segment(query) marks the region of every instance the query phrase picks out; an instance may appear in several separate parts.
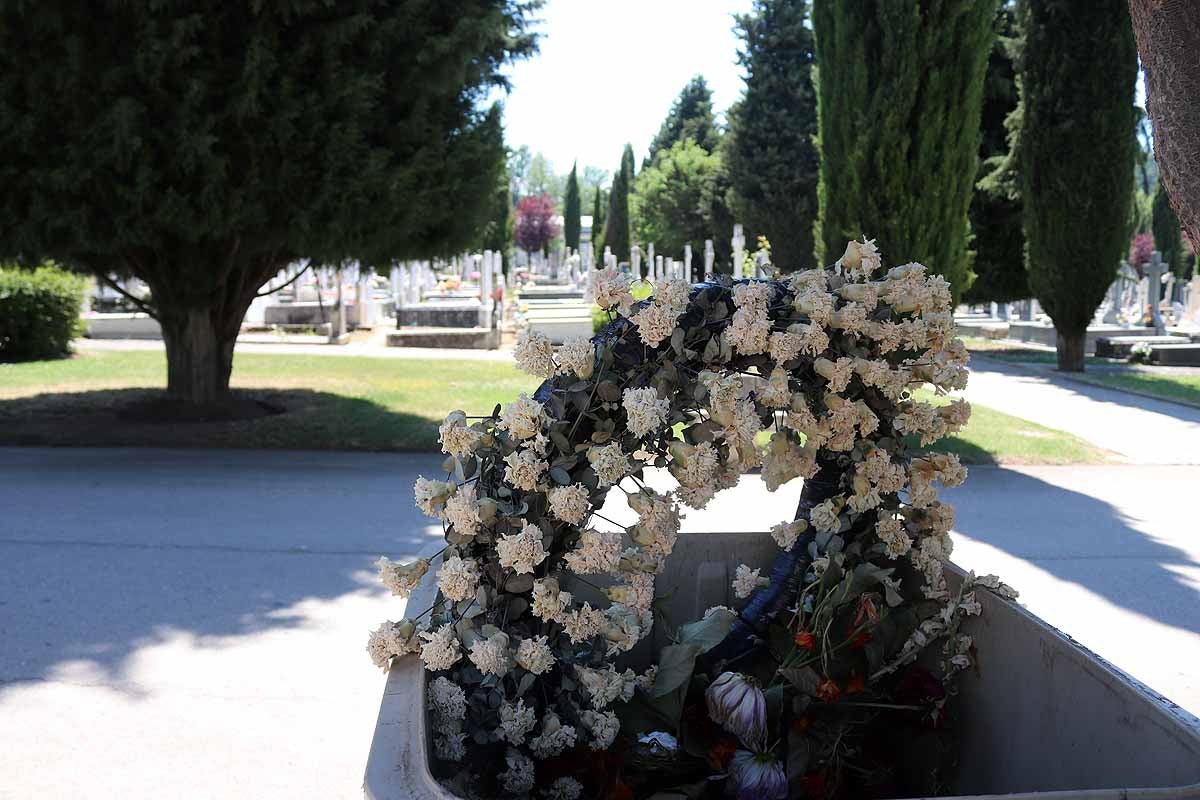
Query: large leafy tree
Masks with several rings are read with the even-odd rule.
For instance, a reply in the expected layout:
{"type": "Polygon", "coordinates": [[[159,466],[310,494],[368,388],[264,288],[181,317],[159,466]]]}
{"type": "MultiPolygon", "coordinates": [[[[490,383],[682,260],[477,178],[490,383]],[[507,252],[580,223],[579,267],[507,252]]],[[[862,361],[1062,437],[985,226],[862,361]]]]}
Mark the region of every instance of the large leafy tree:
{"type": "Polygon", "coordinates": [[[817,233],[818,260],[826,263],[839,257],[847,239],[865,234],[876,239],[884,254],[896,259],[920,261],[949,280],[956,297],[969,287],[972,277],[968,248],[968,210],[977,169],[984,70],[994,35],[992,25],[996,0],[964,2],[957,0],[814,0],[813,21],[819,68],[818,123],[821,160],[817,233]]]}
{"type": "Polygon", "coordinates": [[[191,408],[226,402],[234,345],[243,315],[259,288],[282,267],[299,258],[384,264],[396,258],[443,253],[468,244],[484,222],[505,156],[498,108],[480,108],[494,87],[506,85],[500,69],[512,57],[529,53],[536,43],[526,24],[533,4],[516,0],[468,0],[450,5],[420,0],[279,1],[175,0],[148,3],[43,1],[0,3],[0,251],[27,261],[49,258],[102,274],[124,270],[147,282],[153,295],[146,308],[161,322],[167,352],[169,397],[191,408]]]}
{"type": "Polygon", "coordinates": [[[581,200],[576,165],[573,164],[572,169],[567,178],[564,201],[564,222],[563,226],[565,246],[577,251],[579,249],[581,226],[581,200]]]}
{"type": "Polygon", "coordinates": [[[1029,297],[1030,293],[1025,271],[1023,217],[1018,166],[1021,118],[1016,62],[1021,44],[1015,5],[1010,1],[997,6],[994,24],[996,36],[986,67],[982,113],[979,176],[969,209],[976,278],[962,298],[969,302],[1008,302],[1029,297]]]}
{"type": "Polygon", "coordinates": [[[730,113],[730,128],[722,148],[732,190],[733,205],[752,236],[763,234],[771,241],[774,264],[786,271],[811,267],[814,253],[813,229],[817,213],[818,158],[813,138],[817,130],[816,97],[812,82],[814,60],[813,35],[807,21],[808,0],[757,0],[751,13],[736,17],[743,44],[738,60],[745,70],[746,91],[730,113]]]}
{"type": "Polygon", "coordinates": [[[711,91],[702,75],[696,75],[685,86],[671,108],[660,129],[651,142],[642,169],[648,168],[658,153],[668,150],[677,142],[690,139],[711,154],[718,146],[721,138],[713,112],[711,91]]]}
{"type": "Polygon", "coordinates": [[[1059,0],[1028,0],[1022,8],[1022,23],[1026,40],[1022,55],[1021,88],[1024,114],[1020,148],[1029,279],[1032,290],[1054,322],[1057,332],[1057,359],[1060,370],[1083,371],[1086,328],[1115,276],[1128,239],[1136,143],[1134,93],[1138,57],[1124,0],[1094,0],[1088,3],[1064,3],[1059,0]]]}
{"type": "Polygon", "coordinates": [[[714,210],[724,202],[721,192],[724,187],[720,154],[708,152],[691,140],[681,140],[657,156],[653,164],[640,173],[630,204],[637,241],[655,243],[657,252],[680,259],[686,244],[691,244],[694,254],[703,254],[704,240],[712,237],[719,212],[714,210]]]}
{"type": "Polygon", "coordinates": [[[619,260],[628,258],[631,246],[631,237],[629,199],[634,180],[634,157],[631,145],[627,144],[624,149],[620,165],[614,177],[609,197],[608,211],[605,216],[604,235],[604,245],[609,247],[619,260]]]}

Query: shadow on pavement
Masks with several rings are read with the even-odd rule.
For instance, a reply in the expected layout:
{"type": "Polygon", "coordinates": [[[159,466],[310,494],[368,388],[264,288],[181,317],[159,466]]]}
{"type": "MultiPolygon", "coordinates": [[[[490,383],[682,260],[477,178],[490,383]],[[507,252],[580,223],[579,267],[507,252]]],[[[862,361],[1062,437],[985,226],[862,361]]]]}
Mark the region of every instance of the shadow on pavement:
{"type": "MultiPolygon", "coordinates": [[[[1050,483],[1023,472],[1007,469],[976,468],[964,486],[946,493],[946,498],[957,507],[955,530],[975,541],[982,542],[1031,563],[1059,579],[1074,583],[1124,609],[1182,630],[1200,633],[1200,593],[1184,576],[1170,568],[1200,568],[1200,564],[1187,553],[1138,529],[1116,506],[1095,497],[1050,483]]],[[[1127,483],[1125,491],[1147,491],[1147,482],[1142,480],[1127,483]]],[[[1176,503],[1166,486],[1153,503],[1176,503]]],[[[1155,518],[1149,525],[1162,526],[1164,521],[1155,518]]]]}
{"type": "MultiPolygon", "coordinates": [[[[418,472],[435,475],[440,460],[436,455],[132,449],[13,449],[0,449],[0,621],[0,685],[46,679],[67,662],[86,661],[101,680],[120,681],[123,661],[137,650],[185,632],[198,639],[244,634],[305,624],[304,616],[289,610],[306,600],[328,600],[353,594],[378,597],[385,591],[375,582],[373,562],[380,556],[412,557],[441,536],[441,530],[414,507],[410,487],[418,472]]],[[[363,637],[378,622],[362,619],[363,637]]]]}

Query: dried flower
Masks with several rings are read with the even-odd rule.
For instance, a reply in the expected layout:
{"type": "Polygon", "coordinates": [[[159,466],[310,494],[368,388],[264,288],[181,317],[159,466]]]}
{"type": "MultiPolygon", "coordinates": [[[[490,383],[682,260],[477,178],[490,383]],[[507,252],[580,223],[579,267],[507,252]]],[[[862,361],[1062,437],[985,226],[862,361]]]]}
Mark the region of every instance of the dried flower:
{"type": "Polygon", "coordinates": [[[446,624],[432,632],[426,631],[419,634],[420,638],[426,641],[421,648],[420,656],[427,669],[434,671],[448,669],[461,658],[461,651],[459,643],[450,624],[446,624]]]}
{"type": "Polygon", "coordinates": [[[433,481],[419,476],[414,485],[414,493],[417,507],[426,515],[432,517],[440,517],[445,503],[457,490],[457,486],[453,483],[438,481],[433,481]]]}
{"type": "Polygon", "coordinates": [[[520,534],[501,536],[496,543],[496,550],[501,565],[520,574],[528,574],[533,572],[535,567],[547,558],[542,542],[543,533],[539,527],[525,522],[520,534]]]}
{"type": "Polygon", "coordinates": [[[451,412],[439,428],[439,440],[442,444],[442,451],[463,459],[472,454],[480,439],[482,434],[468,426],[467,419],[464,411],[457,410],[451,412]]]}
{"type": "Polygon", "coordinates": [[[442,564],[437,573],[439,589],[446,598],[455,602],[467,599],[474,596],[479,583],[480,575],[478,565],[473,559],[464,559],[456,555],[448,558],[443,558],[442,564]]]}
{"type": "Polygon", "coordinates": [[[734,755],[729,765],[729,781],[736,794],[737,800],[786,800],[788,796],[788,781],[782,765],[771,753],[738,750],[734,755]]]}
{"type": "Polygon", "coordinates": [[[705,695],[709,717],[749,746],[763,746],[766,733],[766,712],[765,697],[762,691],[750,678],[736,672],[723,672],[707,689],[705,695]]]}
{"type": "Polygon", "coordinates": [[[527,328],[519,335],[514,351],[514,357],[518,365],[523,371],[540,378],[548,378],[554,375],[558,370],[554,360],[554,348],[549,338],[544,334],[527,328]]]}
{"type": "Polygon", "coordinates": [[[651,387],[626,389],[623,394],[622,403],[627,415],[627,424],[629,429],[635,436],[640,438],[660,428],[665,424],[670,408],[670,402],[658,398],[657,391],[651,387]]]}
{"type": "Polygon", "coordinates": [[[426,559],[420,559],[408,564],[403,564],[381,557],[376,563],[379,573],[379,578],[383,585],[391,590],[394,595],[407,598],[418,585],[430,566],[430,561],[426,559]]]}
{"type": "Polygon", "coordinates": [[[582,523],[587,515],[589,504],[589,490],[581,484],[571,484],[571,485],[554,488],[548,492],[548,499],[550,511],[553,515],[562,521],[577,525],[582,523]]]}
{"type": "Polygon", "coordinates": [[[760,576],[760,568],[751,570],[745,563],[737,566],[735,578],[731,584],[736,598],[745,599],[757,588],[769,585],[769,580],[760,576]]]}
{"type": "Polygon", "coordinates": [[[510,403],[504,408],[498,425],[500,429],[508,431],[515,439],[522,440],[531,438],[541,432],[545,422],[545,410],[541,404],[529,398],[526,394],[522,393],[517,400],[510,403]]]}
{"type": "Polygon", "coordinates": [[[538,675],[549,671],[555,663],[555,658],[547,643],[547,636],[543,635],[535,637],[523,639],[518,646],[515,659],[517,664],[531,673],[538,675]]]}

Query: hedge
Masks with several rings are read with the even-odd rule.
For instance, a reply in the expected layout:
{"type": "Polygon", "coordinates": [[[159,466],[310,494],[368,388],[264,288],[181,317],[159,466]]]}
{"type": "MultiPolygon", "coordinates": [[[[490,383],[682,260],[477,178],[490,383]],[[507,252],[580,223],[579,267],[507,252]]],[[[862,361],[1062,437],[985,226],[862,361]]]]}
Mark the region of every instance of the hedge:
{"type": "Polygon", "coordinates": [[[41,267],[31,271],[0,267],[0,361],[31,360],[63,356],[70,352],[70,342],[81,332],[80,313],[86,281],[81,277],[54,267],[41,267]]]}

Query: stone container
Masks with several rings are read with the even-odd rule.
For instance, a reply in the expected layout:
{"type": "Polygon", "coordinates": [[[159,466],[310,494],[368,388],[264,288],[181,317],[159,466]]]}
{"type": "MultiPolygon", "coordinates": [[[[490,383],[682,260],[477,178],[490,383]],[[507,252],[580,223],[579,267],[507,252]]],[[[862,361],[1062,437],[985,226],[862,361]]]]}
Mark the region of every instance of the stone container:
{"type": "MultiPolygon", "coordinates": [[[[949,789],[961,800],[1056,800],[1200,800],[1200,721],[1111,665],[1026,610],[981,590],[982,616],[970,619],[964,629],[976,639],[979,667],[962,675],[958,728],[960,744],[959,770],[949,789]]],[[[428,767],[428,736],[425,725],[425,674],[416,656],[399,660],[388,674],[366,768],[364,790],[367,800],[457,800],[434,780],[428,767]]],[[[730,584],[736,564],[768,565],[776,552],[773,540],[765,533],[682,533],[659,583],[661,591],[672,591],[666,612],[672,620],[695,619],[713,604],[732,604],[730,584]]],[[[431,604],[436,590],[432,569],[408,603],[422,611],[431,604]]],[[[962,574],[952,568],[952,583],[962,574]]]]}

